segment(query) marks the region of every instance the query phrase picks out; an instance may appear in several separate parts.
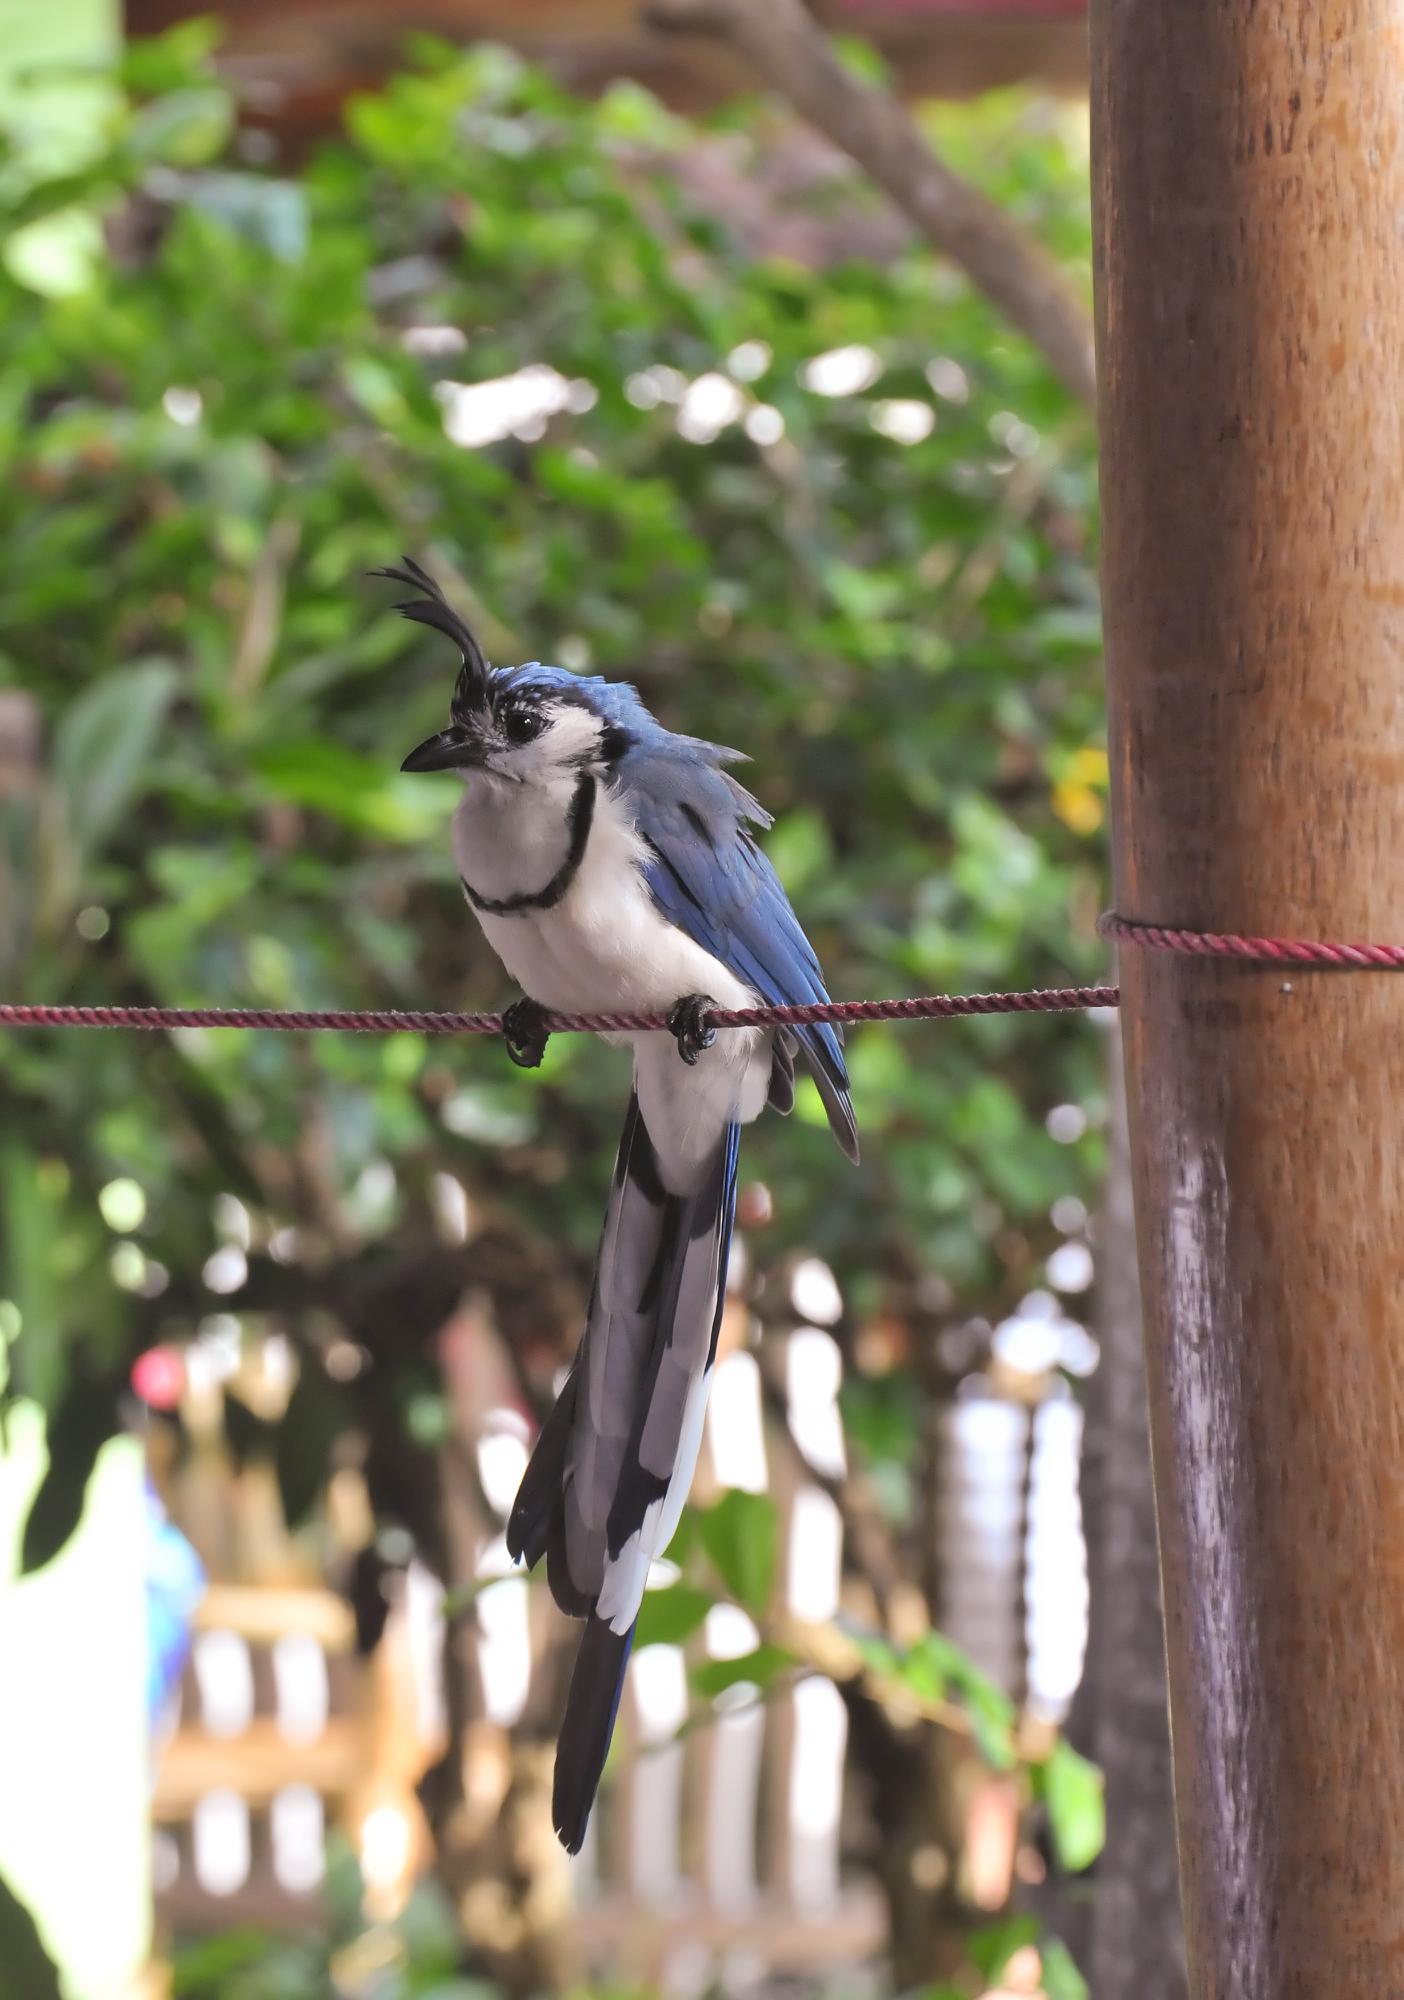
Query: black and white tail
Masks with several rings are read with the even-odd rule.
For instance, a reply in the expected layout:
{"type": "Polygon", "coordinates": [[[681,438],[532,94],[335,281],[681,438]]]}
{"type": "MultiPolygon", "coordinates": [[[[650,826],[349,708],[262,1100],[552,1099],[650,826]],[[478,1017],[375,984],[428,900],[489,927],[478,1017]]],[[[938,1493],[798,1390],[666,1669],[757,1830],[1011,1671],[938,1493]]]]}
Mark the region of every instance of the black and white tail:
{"type": "Polygon", "coordinates": [[[556,1758],[553,1809],[556,1832],[570,1853],[579,1851],[607,1754],[649,1566],[670,1542],[692,1483],[721,1316],[735,1203],[739,1124],[727,1123],[681,1194],[667,1188],[635,1093],[621,1137],[584,1335],[564,1388],[544,1426],[507,1523],[507,1546],[513,1558],[533,1566],[544,1554],[551,1593],[564,1611],[588,1620],[572,1675],[556,1758]]]}

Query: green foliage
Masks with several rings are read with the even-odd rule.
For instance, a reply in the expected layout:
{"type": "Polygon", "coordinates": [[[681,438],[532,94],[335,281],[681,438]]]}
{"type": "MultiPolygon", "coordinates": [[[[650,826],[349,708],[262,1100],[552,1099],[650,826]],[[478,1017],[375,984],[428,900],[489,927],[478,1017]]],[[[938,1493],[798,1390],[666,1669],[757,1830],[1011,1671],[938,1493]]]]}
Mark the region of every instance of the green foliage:
{"type": "Polygon", "coordinates": [[[699,1514],[698,1528],[701,1544],[729,1594],[745,1609],[754,1614],[764,1612],[772,1597],[779,1551],[779,1520],[775,1503],[768,1495],[732,1490],[699,1514]]]}
{"type": "MultiPolygon", "coordinates": [[[[1006,1916],[974,1933],[968,1942],[971,1971],[978,1976],[980,1988],[998,1985],[1015,1954],[1030,1946],[1036,1947],[1040,1961],[1040,1990],[1047,2000],[1089,2000],[1089,1989],[1066,1946],[1060,1940],[1046,1933],[1039,1918],[1026,1912],[1006,1916]]],[[[970,2000],[971,1987],[941,1981],[921,1988],[909,2000],[970,2000]]]]}
{"type": "Polygon", "coordinates": [[[1038,1942],[1042,1928],[1040,1921],[1035,1915],[1021,1913],[1007,1916],[981,1930],[969,1940],[969,1955],[976,1968],[990,1984],[996,1983],[1016,1952],[1038,1942]]]}
{"type": "Polygon", "coordinates": [[[1105,1845],[1105,1787],[1101,1770],[1060,1739],[1043,1765],[1035,1767],[1036,1794],[1041,1797],[1047,1810],[1058,1866],[1068,1873],[1077,1873],[1089,1867],[1105,1845]]]}
{"type": "MultiPolygon", "coordinates": [[[[443,721],[454,664],[442,640],[396,621],[366,572],[407,550],[430,562],[498,659],[540,657],[631,678],[666,723],[744,746],[775,825],[769,844],[840,995],[1051,983],[1095,973],[1104,784],[1090,427],[1034,354],[925,253],[816,272],[747,250],[684,194],[674,156],[706,139],[630,86],[584,105],[502,52],[416,43],[413,69],[349,109],[346,136],[292,176],[248,168],[200,25],[128,49],[104,125],[78,166],[0,149],[0,532],[0,989],[20,997],[269,1006],[490,1007],[509,995],[462,906],[447,840],[454,784],[399,774],[401,755],[443,721]],[[10,745],[23,697],[42,742],[33,769],[10,745]],[[17,245],[69,231],[61,278],[17,245]]],[[[36,1561],[61,1540],[131,1356],[223,1314],[288,1330],[300,1355],[293,1407],[271,1440],[251,1417],[237,1442],[274,1458],[290,1516],[309,1517],[338,1436],[396,1430],[395,1503],[407,1508],[444,1423],[421,1290],[442,1175],[465,1189],[475,1229],[454,1270],[469,1285],[510,1268],[527,1365],[544,1376],[573,1339],[622,1102],[619,1054],[583,1038],[557,1037],[539,1074],[513,1073],[492,1044],[204,1035],[159,1038],[13,1036],[0,1049],[0,1326],[11,1333],[9,1386],[47,1407],[57,1454],[25,1545],[36,1561]],[[248,1277],[211,1284],[231,1196],[247,1236],[248,1277]],[[365,1372],[350,1389],[323,1367],[333,1323],[365,1346],[365,1372]],[[137,1221],[103,1195],[116,1180],[141,1190],[137,1221]]],[[[774,1298],[794,1252],[820,1252],[839,1278],[850,1324],[921,1301],[925,1324],[995,1317],[1042,1276],[1058,1196],[1090,1194],[1100,1162],[1100,1048],[1082,1021],[992,1020],[860,1031],[850,1044],[865,1163],[855,1174],[829,1142],[815,1093],[747,1135],[744,1170],[774,1190],[775,1222],[747,1239],[754,1281],[774,1298]],[[1087,1136],[1060,1146],[1044,1120],[1063,1101],[1088,1112],[1087,1136]]],[[[1059,126],[1013,103],[941,114],[943,142],[1075,263],[1087,256],[1086,193],[1059,126]]],[[[647,1598],[639,1643],[686,1640],[721,1586],[758,1619],[773,1596],[778,1542],[772,1503],[737,1492],[696,1516],[684,1580],[647,1598]]],[[[851,1357],[843,1400],[858,1460],[892,1523],[909,1515],[921,1391],[901,1357],[869,1379],[851,1357]]],[[[883,1670],[963,1706],[991,1763],[1015,1760],[1009,1704],[934,1634],[883,1670]]],[[[186,1959],[178,1993],[302,1993],[326,1970],[291,1954],[275,1978],[232,1937],[224,1970],[186,1959]]],[[[1041,1783],[1068,1856],[1088,1853],[1094,1826],[1086,1773],[1051,1759],[1041,1783]]],[[[783,1675],[790,1657],[769,1644],[697,1676],[700,1694],[783,1675]]]]}
{"type": "Polygon", "coordinates": [[[26,1519],[21,1547],[21,1572],[26,1574],[42,1567],[58,1554],[80,1523],[89,1478],[102,1445],[111,1436],[115,1421],[113,1385],[76,1373],[67,1381],[63,1397],[49,1412],[47,1431],[49,1462],[26,1519]]]}
{"type": "Polygon", "coordinates": [[[153,756],[178,679],[170,665],[152,662],[116,669],[90,685],[64,714],[55,731],[53,769],[62,800],[75,865],[80,867],[97,851],[125,813],[135,805],[138,788],[152,774],[153,756]]]}
{"type": "Polygon", "coordinates": [[[920,1409],[906,1375],[896,1373],[876,1378],[850,1374],[843,1383],[840,1400],[846,1442],[866,1472],[882,1515],[894,1522],[904,1522],[911,1514],[912,1478],[919,1447],[920,1409]]]}
{"type": "Polygon", "coordinates": [[[420,1884],[395,1922],[366,1929],[361,1916],[361,1883],[353,1858],[343,1844],[334,1844],[330,1857],[325,1925],[290,1938],[273,1937],[251,1928],[230,1929],[178,1949],[172,1965],[173,2000],[324,2000],[330,1993],[355,1993],[369,2000],[499,2000],[499,1989],[489,1982],[461,1975],[462,1943],[451,1908],[442,1890],[430,1880],[420,1884]]]}
{"type": "Polygon", "coordinates": [[[1050,1937],[1040,1941],[1043,1989],[1047,2000],[1089,2000],[1090,1988],[1062,1940],[1050,1937]]]}
{"type": "MultiPolygon", "coordinates": [[[[746,255],[680,194],[660,150],[689,136],[632,90],[583,106],[501,53],[421,49],[423,67],[350,108],[350,137],[289,181],[234,163],[199,34],[133,48],[104,147],[59,182],[12,154],[2,182],[15,218],[79,209],[144,247],[93,265],[82,288],[54,301],[2,274],[0,677],[33,696],[52,744],[33,786],[4,796],[5,986],[54,998],[451,1005],[498,1001],[502,979],[461,912],[447,845],[453,785],[399,776],[400,752],[441,718],[453,665],[441,643],[397,624],[364,572],[407,546],[436,562],[499,656],[562,657],[633,677],[668,722],[747,745],[776,824],[773,845],[839,992],[1030,982],[1092,970],[1103,770],[1089,520],[1094,488],[1088,428],[1036,360],[925,256],[822,274],[746,255]],[[469,386],[544,365],[564,406],[476,449],[444,430],[469,386]],[[876,378],[835,396],[806,385],[816,354],[868,345],[876,378]],[[703,376],[741,420],[699,430],[678,394],[703,376]]],[[[389,1164],[412,1207],[431,1167],[448,1167],[534,1242],[588,1254],[620,1087],[616,1056],[561,1040],[540,1079],[507,1078],[491,1045],[454,1048],[407,1074],[384,1044],[203,1039],[30,1044],[3,1051],[8,1137],[69,1175],[54,1223],[99,1249],[91,1205],[111,1174],[137,1174],[149,1204],[135,1247],[170,1274],[177,1319],[195,1308],[220,1190],[251,1205],[259,1238],[308,1219],[277,1159],[296,1151],[311,1103],[330,1119],[326,1194],[341,1224],[366,1167],[389,1164]],[[571,1129],[569,1175],[551,1139],[571,1129]]],[[[747,1163],[781,1192],[766,1255],[817,1243],[860,1302],[909,1273],[936,1272],[959,1312],[1038,1277],[1050,1203],[1096,1171],[1097,1138],[1058,1147],[1042,1127],[1050,1102],[1098,1103],[1095,1041],[1079,1023],[990,1021],[856,1035],[852,1050],[866,1161],[855,1176],[824,1141],[816,1100],[748,1136],[747,1163]]],[[[51,1394],[69,1341],[135,1340],[165,1309],[117,1280],[66,1332],[62,1302],[37,1303],[25,1338],[56,1345],[51,1394]]],[[[1004,117],[1000,173],[1038,170],[1041,207],[1085,233],[1081,189],[1051,178],[1052,139],[1004,117]]],[[[34,1287],[19,1229],[7,1232],[0,1293],[34,1287]]],[[[372,1241],[406,1223],[403,1203],[348,1235],[372,1241]]]]}
{"type": "Polygon", "coordinates": [[[854,1634],[855,1644],[877,1678],[926,1702],[941,1703],[952,1697],[968,1720],[971,1735],[987,1763],[997,1771],[1013,1771],[1020,1761],[1015,1739],[1015,1709],[1009,1698],[949,1639],[934,1629],[903,1650],[874,1635],[854,1634]]]}
{"type": "Polygon", "coordinates": [[[0,2000],[63,2000],[59,1974],[43,1943],[33,1917],[0,1877],[0,2000]]]}
{"type": "Polygon", "coordinates": [[[700,1629],[715,1600],[713,1592],[693,1584],[677,1582],[669,1586],[648,1590],[644,1597],[636,1630],[635,1644],[638,1649],[657,1643],[682,1645],[700,1629]]]}
{"type": "Polygon", "coordinates": [[[302,1370],[277,1429],[274,1444],[274,1460],[285,1517],[291,1526],[301,1523],[326,1484],[336,1443],[349,1427],[350,1414],[344,1394],[321,1373],[308,1368],[302,1370]]]}
{"type": "Polygon", "coordinates": [[[695,1666],[690,1673],[691,1683],[699,1694],[712,1699],[738,1685],[749,1685],[762,1692],[793,1671],[796,1664],[795,1657],[785,1648],[767,1642],[739,1656],[713,1660],[695,1666]]]}

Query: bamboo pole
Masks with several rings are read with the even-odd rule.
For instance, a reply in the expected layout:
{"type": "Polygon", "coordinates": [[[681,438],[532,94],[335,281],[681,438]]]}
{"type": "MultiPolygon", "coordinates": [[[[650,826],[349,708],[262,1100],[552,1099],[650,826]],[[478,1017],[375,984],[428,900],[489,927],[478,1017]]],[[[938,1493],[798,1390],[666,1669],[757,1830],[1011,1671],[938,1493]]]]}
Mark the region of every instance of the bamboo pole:
{"type": "MultiPolygon", "coordinates": [[[[1404,941],[1404,13],[1391,0],[1093,0],[1093,109],[1107,634],[1118,909],[1172,925],[1320,938],[1404,941]]],[[[1169,1663],[1183,1901],[1194,2000],[1385,2000],[1404,1991],[1404,976],[1209,965],[1123,950],[1123,1013],[1169,1663]]]]}

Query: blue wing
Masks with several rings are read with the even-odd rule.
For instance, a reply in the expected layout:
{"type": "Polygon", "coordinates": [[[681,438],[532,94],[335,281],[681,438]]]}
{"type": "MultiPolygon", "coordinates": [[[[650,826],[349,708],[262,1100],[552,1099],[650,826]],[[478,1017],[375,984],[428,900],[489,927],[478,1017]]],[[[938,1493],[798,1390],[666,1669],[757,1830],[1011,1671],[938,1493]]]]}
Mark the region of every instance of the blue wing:
{"type": "MultiPolygon", "coordinates": [[[[790,1005],[827,1000],[821,968],[771,864],[757,846],[750,825],[768,826],[770,818],[744,788],[717,764],[734,753],[661,732],[662,744],[646,741],[624,755],[615,778],[650,854],[644,873],[659,911],[753,990],[764,1004],[790,1005]]],[[[813,1024],[792,1031],[824,1102],[834,1136],[850,1158],[857,1160],[858,1144],[840,1031],[830,1024],[813,1024]]]]}

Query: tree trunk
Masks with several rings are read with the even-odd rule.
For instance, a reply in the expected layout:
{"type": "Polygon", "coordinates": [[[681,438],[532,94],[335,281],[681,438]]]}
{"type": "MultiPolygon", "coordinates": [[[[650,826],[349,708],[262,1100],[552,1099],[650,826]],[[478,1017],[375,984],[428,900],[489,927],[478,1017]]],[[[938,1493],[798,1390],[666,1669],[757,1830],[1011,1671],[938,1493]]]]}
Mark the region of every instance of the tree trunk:
{"type": "MultiPolygon", "coordinates": [[[[1142,922],[1288,937],[1404,939],[1404,713],[1399,662],[1404,633],[1404,404],[1404,22],[1386,0],[1093,0],[1094,128],[1107,633],[1117,908],[1142,922]]],[[[1370,2000],[1404,1992],[1404,1485],[1404,1347],[1397,1330],[1404,1262],[1404,983],[1385,974],[1281,971],[1124,949],[1123,1020],[1164,1591],[1190,1991],[1199,2000],[1370,2000]]]]}
{"type": "Polygon", "coordinates": [[[1080,1747],[1100,1764],[1106,1776],[1108,1839],[1087,1890],[1067,1896],[1052,1921],[1071,1949],[1098,2000],[1184,2000],[1186,1990],[1173,1805],[1164,1647],[1133,1211],[1120,1036],[1109,1036],[1110,1145],[1098,1260],[1099,1365],[1088,1388],[1082,1486],[1089,1563],[1090,1613],[1086,1670],[1069,1731],[1080,1747]]]}

